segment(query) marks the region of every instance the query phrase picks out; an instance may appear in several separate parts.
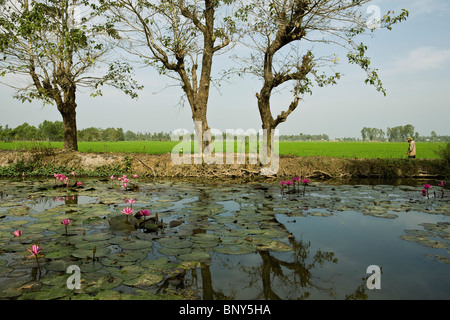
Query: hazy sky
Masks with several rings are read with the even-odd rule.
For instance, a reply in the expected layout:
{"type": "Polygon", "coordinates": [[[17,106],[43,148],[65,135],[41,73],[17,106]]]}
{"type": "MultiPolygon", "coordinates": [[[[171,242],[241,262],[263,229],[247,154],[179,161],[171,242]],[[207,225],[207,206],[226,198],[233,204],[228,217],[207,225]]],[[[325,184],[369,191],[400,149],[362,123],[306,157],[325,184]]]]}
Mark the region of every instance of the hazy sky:
{"type": "MultiPolygon", "coordinates": [[[[380,6],[382,16],[392,9],[399,13],[403,7],[411,12],[407,21],[395,26],[392,31],[375,32],[375,37],[363,40],[369,47],[367,54],[372,60],[372,66],[378,68],[380,77],[387,91],[387,98],[373,87],[364,84],[365,75],[356,65],[348,66],[346,56],[340,56],[339,70],[344,74],[337,86],[322,88],[314,88],[312,96],[307,95],[287,121],[279,126],[280,134],[328,134],[331,138],[360,137],[362,127],[388,128],[411,123],[421,135],[429,135],[434,130],[439,135],[450,135],[450,0],[380,0],[373,3],[380,6]]],[[[77,110],[78,128],[97,127],[102,128],[113,127],[136,132],[169,132],[181,128],[194,132],[190,108],[187,102],[183,108],[178,103],[183,92],[180,87],[165,88],[169,82],[164,76],[159,76],[151,68],[137,71],[138,80],[146,86],[138,100],[132,100],[116,90],[105,90],[103,97],[91,98],[88,93],[78,93],[78,106],[77,110]]],[[[257,107],[255,94],[260,88],[260,82],[250,78],[240,79],[235,77],[230,83],[223,83],[219,89],[212,88],[208,111],[209,126],[220,130],[231,129],[260,129],[261,122],[257,107]]],[[[16,126],[26,122],[36,126],[45,120],[63,120],[54,106],[43,106],[38,102],[24,104],[12,98],[13,90],[0,84],[0,125],[16,126]]],[[[273,99],[273,114],[286,109],[292,98],[287,90],[273,99]]],[[[219,59],[227,59],[232,54],[227,54],[219,59]]]]}

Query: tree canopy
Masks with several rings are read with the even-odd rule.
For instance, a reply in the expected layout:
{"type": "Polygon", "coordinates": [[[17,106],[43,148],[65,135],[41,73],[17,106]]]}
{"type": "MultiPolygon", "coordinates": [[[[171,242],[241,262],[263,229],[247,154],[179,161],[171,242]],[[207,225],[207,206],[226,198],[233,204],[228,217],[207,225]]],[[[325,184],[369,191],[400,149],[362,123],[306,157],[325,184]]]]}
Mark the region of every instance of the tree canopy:
{"type": "Polygon", "coordinates": [[[111,24],[105,23],[92,7],[91,1],[81,0],[47,0],[39,1],[17,0],[15,1],[1,1],[0,8],[0,71],[1,76],[8,76],[6,83],[16,89],[15,97],[23,102],[37,100],[47,104],[54,104],[62,115],[64,126],[65,148],[77,150],[76,109],[76,96],[78,88],[87,88],[93,91],[92,95],[101,95],[101,88],[104,84],[113,86],[136,98],[136,90],[140,88],[131,78],[132,69],[129,64],[112,60],[111,55],[119,39],[117,32],[111,24]]]}

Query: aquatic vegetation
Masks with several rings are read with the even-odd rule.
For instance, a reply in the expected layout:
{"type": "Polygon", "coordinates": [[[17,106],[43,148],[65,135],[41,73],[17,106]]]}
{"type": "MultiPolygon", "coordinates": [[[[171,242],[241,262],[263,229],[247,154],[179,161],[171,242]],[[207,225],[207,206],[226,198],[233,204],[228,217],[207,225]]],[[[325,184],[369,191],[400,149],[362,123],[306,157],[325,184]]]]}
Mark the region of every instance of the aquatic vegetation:
{"type": "MultiPolygon", "coordinates": [[[[213,185],[186,182],[160,181],[141,182],[140,190],[131,192],[122,188],[110,188],[111,179],[106,178],[101,181],[96,179],[83,181],[88,187],[70,194],[68,190],[48,187],[41,181],[15,181],[4,183],[3,196],[0,200],[0,241],[0,271],[4,277],[0,287],[0,298],[12,299],[129,299],[149,297],[149,292],[159,292],[163,294],[178,294],[177,298],[188,297],[186,289],[198,299],[202,292],[193,283],[201,270],[202,278],[211,275],[214,292],[223,292],[225,298],[233,299],[236,291],[240,297],[266,296],[256,292],[260,286],[273,284],[272,288],[264,287],[265,292],[275,291],[284,298],[291,299],[310,292],[322,297],[317,288],[329,287],[330,274],[323,280],[314,269],[325,264],[336,264],[333,249],[348,222],[341,225],[340,220],[351,214],[359,215],[365,226],[366,222],[399,220],[402,215],[420,212],[434,217],[450,215],[448,200],[425,201],[417,196],[417,186],[375,186],[302,183],[305,179],[292,180],[288,199],[279,193],[280,184],[272,183],[243,184],[223,183],[213,185]],[[19,253],[34,242],[45,247],[45,257],[39,254],[39,262],[42,275],[36,282],[39,286],[25,291],[18,288],[29,284],[29,277],[18,283],[21,274],[29,276],[30,270],[36,271],[35,261],[24,261],[19,253]],[[70,264],[80,266],[83,281],[81,291],[70,291],[64,286],[68,276],[65,271],[70,264]],[[310,255],[299,242],[302,237],[308,242],[308,234],[324,232],[324,245],[331,250],[322,251],[312,245],[310,255]],[[334,233],[321,231],[320,226],[336,220],[339,225],[334,233]],[[312,221],[314,228],[305,227],[300,235],[292,232],[289,226],[305,224],[312,221]],[[70,219],[70,237],[64,236],[60,223],[65,219],[70,219]],[[316,258],[322,260],[316,265],[310,263],[316,249],[316,258]],[[23,231],[19,239],[11,235],[18,230],[23,231]],[[301,197],[306,186],[309,197],[301,197]],[[270,277],[275,281],[261,280],[261,276],[270,277]],[[303,279],[300,284],[292,280],[297,277],[303,279]],[[326,242],[331,233],[333,241],[326,242]],[[229,278],[221,274],[230,273],[229,278]],[[277,273],[281,266],[283,273],[277,273]]],[[[446,252],[426,252],[435,257],[440,254],[439,263],[448,259],[446,252]]],[[[441,250],[446,242],[444,237],[438,244],[428,250],[441,250]]],[[[357,233],[353,236],[363,243],[366,235],[357,233]]],[[[354,244],[352,232],[344,232],[354,244]]],[[[335,270],[330,265],[325,270],[335,270]]],[[[349,253],[341,248],[339,252],[349,253]]]]}
{"type": "Polygon", "coordinates": [[[66,236],[68,235],[67,232],[67,226],[73,222],[69,219],[67,218],[62,220],[61,219],[61,223],[65,226],[65,232],[66,236]]]}
{"type": "Polygon", "coordinates": [[[445,183],[446,185],[445,181],[439,181],[441,182],[437,185],[440,187],[441,187],[441,199],[443,199],[445,194],[445,183]]]}
{"type": "Polygon", "coordinates": [[[33,255],[36,259],[37,266],[40,274],[41,272],[41,270],[38,257],[41,256],[42,248],[43,247],[39,247],[37,244],[33,244],[35,245],[32,245],[31,249],[29,248],[26,249],[32,254],[28,257],[33,257],[33,255]]]}
{"type": "Polygon", "coordinates": [[[302,183],[304,187],[303,192],[304,197],[306,192],[306,187],[310,182],[310,180],[308,179],[304,179],[303,178],[302,183]]]}
{"type": "Polygon", "coordinates": [[[135,211],[131,208],[129,207],[125,207],[127,208],[124,208],[121,212],[126,215],[127,219],[128,222],[128,216],[133,214],[134,212],[135,211]]]}

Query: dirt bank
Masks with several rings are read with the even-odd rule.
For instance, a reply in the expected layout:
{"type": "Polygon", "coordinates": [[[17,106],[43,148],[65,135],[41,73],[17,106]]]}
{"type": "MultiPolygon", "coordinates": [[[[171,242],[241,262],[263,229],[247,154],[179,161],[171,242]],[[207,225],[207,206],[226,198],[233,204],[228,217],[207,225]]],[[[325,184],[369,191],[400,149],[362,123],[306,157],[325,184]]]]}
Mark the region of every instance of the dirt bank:
{"type": "MultiPolygon", "coordinates": [[[[139,154],[66,152],[57,150],[46,150],[40,152],[18,151],[0,151],[0,175],[46,175],[54,170],[72,170],[86,174],[101,176],[109,173],[128,172],[150,177],[210,177],[214,176],[229,177],[260,177],[260,169],[258,165],[244,164],[204,165],[187,164],[175,165],[170,154],[159,155],[139,154]]],[[[343,178],[444,178],[448,173],[442,172],[441,160],[433,160],[417,159],[413,160],[401,159],[349,159],[318,157],[303,157],[281,156],[279,162],[279,169],[275,177],[288,177],[296,175],[318,179],[343,178]]]]}

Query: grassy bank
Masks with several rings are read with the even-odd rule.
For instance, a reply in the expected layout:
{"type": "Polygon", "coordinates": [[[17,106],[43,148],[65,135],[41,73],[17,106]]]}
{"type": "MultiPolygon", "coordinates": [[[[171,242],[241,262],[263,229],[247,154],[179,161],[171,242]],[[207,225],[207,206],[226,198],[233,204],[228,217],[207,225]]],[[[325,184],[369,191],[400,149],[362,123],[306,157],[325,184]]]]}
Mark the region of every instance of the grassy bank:
{"type": "MultiPolygon", "coordinates": [[[[259,165],[255,164],[203,164],[175,164],[170,154],[153,155],[149,154],[97,153],[67,152],[50,149],[46,151],[35,152],[15,151],[0,151],[0,176],[14,177],[27,176],[41,176],[52,177],[54,173],[68,174],[74,170],[78,176],[101,177],[107,179],[112,175],[131,174],[138,174],[142,177],[159,178],[218,178],[249,178],[254,179],[261,178],[259,165]]],[[[441,159],[368,159],[338,158],[318,156],[312,157],[280,156],[279,161],[279,167],[275,178],[280,178],[297,176],[308,177],[313,179],[352,178],[400,179],[407,178],[431,178],[442,179],[449,175],[448,168],[441,159]]]]}
{"type": "MultiPolygon", "coordinates": [[[[372,142],[287,142],[283,141],[279,143],[279,153],[281,156],[314,157],[319,156],[337,158],[370,159],[402,159],[408,147],[408,143],[372,142]]],[[[179,142],[167,141],[137,141],[129,142],[121,141],[119,142],[79,142],[79,151],[89,153],[123,153],[146,154],[152,154],[156,155],[170,153],[179,142]]],[[[0,142],[0,150],[28,150],[41,151],[50,148],[62,149],[64,143],[60,142],[0,142]]],[[[436,152],[446,143],[417,143],[417,157],[421,159],[438,159],[439,157],[436,152]]],[[[223,151],[227,150],[224,142],[223,151]]]]}

